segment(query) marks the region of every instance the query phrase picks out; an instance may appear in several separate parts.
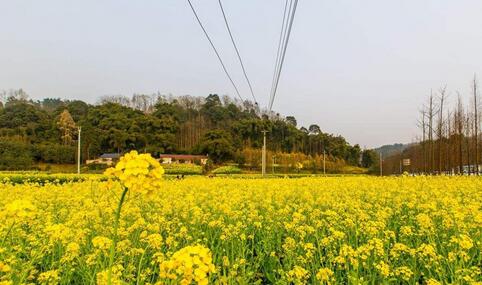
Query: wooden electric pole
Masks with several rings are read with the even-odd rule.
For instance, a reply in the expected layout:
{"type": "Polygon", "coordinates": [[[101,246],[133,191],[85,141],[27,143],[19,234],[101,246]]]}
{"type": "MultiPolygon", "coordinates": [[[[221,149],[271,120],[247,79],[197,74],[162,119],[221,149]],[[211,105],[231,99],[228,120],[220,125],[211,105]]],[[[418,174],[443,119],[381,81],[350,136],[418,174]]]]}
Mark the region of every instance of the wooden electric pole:
{"type": "Polygon", "coordinates": [[[263,140],[262,157],[262,176],[265,176],[266,174],[266,135],[267,131],[262,131],[263,133],[263,140]]]}
{"type": "Polygon", "coordinates": [[[81,127],[79,127],[78,130],[78,150],[77,159],[77,174],[80,174],[81,155],[81,127]]]}
{"type": "Polygon", "coordinates": [[[326,175],[326,151],[327,150],[323,149],[323,174],[326,175]]]}
{"type": "Polygon", "coordinates": [[[380,158],[380,176],[383,176],[383,161],[382,154],[381,151],[379,156],[380,158]]]}

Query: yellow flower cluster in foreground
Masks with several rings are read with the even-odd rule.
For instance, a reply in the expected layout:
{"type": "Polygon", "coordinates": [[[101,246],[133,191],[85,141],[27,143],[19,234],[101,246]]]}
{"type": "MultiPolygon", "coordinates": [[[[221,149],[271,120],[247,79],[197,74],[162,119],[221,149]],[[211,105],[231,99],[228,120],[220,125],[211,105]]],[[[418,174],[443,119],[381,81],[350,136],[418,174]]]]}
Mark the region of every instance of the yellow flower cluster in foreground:
{"type": "MultiPolygon", "coordinates": [[[[127,193],[119,225],[112,276],[112,284],[401,284],[480,284],[482,261],[482,180],[474,177],[420,177],[380,178],[360,177],[273,179],[188,178],[184,180],[165,180],[145,190],[134,177],[142,177],[144,169],[152,167],[151,162],[121,165],[121,172],[130,174],[119,180],[135,188],[127,193]]],[[[119,182],[90,180],[76,183],[36,185],[0,183],[0,284],[106,284],[115,213],[122,187],[119,182]]]]}
{"type": "Polygon", "coordinates": [[[174,280],[180,280],[180,284],[192,284],[193,281],[199,284],[208,284],[208,274],[216,272],[213,264],[210,250],[201,246],[188,246],[173,254],[170,260],[164,261],[160,264],[160,278],[168,278],[174,280]]]}
{"type": "Polygon", "coordinates": [[[127,187],[131,191],[139,192],[145,194],[152,194],[153,192],[161,190],[162,182],[161,178],[164,173],[164,169],[161,167],[160,163],[149,154],[140,154],[136,151],[131,151],[120,158],[120,160],[115,167],[109,168],[105,171],[105,175],[109,176],[113,176],[119,179],[123,186],[127,187]]]}

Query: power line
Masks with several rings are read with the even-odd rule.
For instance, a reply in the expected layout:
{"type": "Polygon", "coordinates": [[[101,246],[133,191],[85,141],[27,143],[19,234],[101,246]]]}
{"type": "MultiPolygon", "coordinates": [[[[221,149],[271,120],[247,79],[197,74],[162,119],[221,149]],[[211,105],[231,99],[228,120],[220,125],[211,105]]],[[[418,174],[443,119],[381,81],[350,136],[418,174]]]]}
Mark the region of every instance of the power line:
{"type": "Polygon", "coordinates": [[[225,73],[235,90],[237,94],[241,101],[244,101],[240,94],[238,89],[236,85],[232,79],[223,62],[216,48],[199,18],[197,13],[190,0],[187,0],[193,12],[196,19],[213,49],[225,73]]]}
{"type": "Polygon", "coordinates": [[[235,50],[241,66],[245,78],[250,89],[251,94],[256,104],[257,104],[257,101],[253,91],[253,89],[244,66],[243,62],[233,36],[229,25],[227,19],[221,0],[218,0],[220,8],[222,12],[225,24],[235,50]]]}
{"type": "MultiPolygon", "coordinates": [[[[294,0],[294,4],[292,9],[289,9],[288,15],[288,19],[286,23],[287,27],[285,30],[286,37],[283,37],[284,39],[281,55],[279,61],[279,66],[277,70],[276,80],[274,83],[274,88],[271,95],[269,105],[269,109],[271,112],[272,108],[272,107],[276,94],[279,82],[280,76],[284,62],[285,57],[288,44],[295,15],[298,2],[298,0],[294,0]]],[[[292,7],[291,3],[293,2],[290,2],[290,8],[292,7]]]]}
{"type": "MultiPolygon", "coordinates": [[[[285,4],[284,8],[283,17],[280,34],[279,39],[275,64],[275,68],[273,74],[272,84],[270,92],[270,97],[268,102],[271,102],[273,94],[274,86],[276,79],[277,71],[278,73],[279,63],[280,53],[282,49],[282,44],[284,41],[285,22],[287,9],[288,5],[288,0],[285,0],[285,4]]],[[[291,5],[292,3],[290,1],[290,11],[291,9],[291,5]]]]}
{"type": "MultiPolygon", "coordinates": [[[[269,106],[269,110],[271,111],[276,94],[282,69],[284,62],[285,57],[288,44],[294,19],[298,2],[298,0],[295,0],[294,3],[293,8],[290,12],[292,14],[288,13],[289,18],[287,20],[287,28],[285,28],[285,34],[284,39],[285,39],[279,63],[278,72],[276,77],[276,81],[274,84],[274,88],[270,102],[269,106]]],[[[291,7],[292,6],[290,2],[290,9],[291,7]]]]}

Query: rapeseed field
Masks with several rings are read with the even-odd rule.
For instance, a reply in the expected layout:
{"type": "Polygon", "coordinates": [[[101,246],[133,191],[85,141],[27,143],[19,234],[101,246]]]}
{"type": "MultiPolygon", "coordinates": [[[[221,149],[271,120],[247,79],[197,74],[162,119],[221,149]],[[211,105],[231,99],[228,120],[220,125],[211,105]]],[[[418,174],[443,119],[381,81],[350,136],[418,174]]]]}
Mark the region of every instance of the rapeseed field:
{"type": "Polygon", "coordinates": [[[344,177],[277,179],[240,179],[195,177],[182,180],[160,180],[162,172],[157,164],[144,157],[141,163],[134,154],[135,164],[126,160],[120,167],[107,172],[114,178],[108,181],[93,179],[80,182],[33,184],[12,184],[7,181],[0,184],[0,284],[481,284],[482,249],[482,179],[474,177],[344,177]]]}

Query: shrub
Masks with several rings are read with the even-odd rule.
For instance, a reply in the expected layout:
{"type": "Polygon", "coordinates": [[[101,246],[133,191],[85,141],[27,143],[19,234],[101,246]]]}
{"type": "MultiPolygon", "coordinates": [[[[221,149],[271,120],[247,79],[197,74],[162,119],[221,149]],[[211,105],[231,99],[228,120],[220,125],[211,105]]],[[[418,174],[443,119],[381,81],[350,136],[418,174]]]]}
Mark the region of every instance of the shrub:
{"type": "Polygon", "coordinates": [[[62,184],[67,183],[80,182],[88,180],[94,180],[103,181],[107,179],[104,175],[88,174],[76,175],[78,174],[50,174],[32,171],[21,171],[17,172],[6,172],[0,173],[0,183],[22,184],[27,183],[33,183],[42,185],[49,184],[62,184]]]}
{"type": "Polygon", "coordinates": [[[191,164],[161,164],[165,171],[165,174],[178,175],[198,175],[202,174],[203,168],[202,170],[202,166],[191,164]]]}
{"type": "Polygon", "coordinates": [[[235,166],[221,166],[212,171],[213,174],[238,174],[242,173],[242,170],[239,168],[235,166]]]}
{"type": "Polygon", "coordinates": [[[92,163],[87,165],[87,169],[90,171],[102,171],[108,168],[109,166],[106,164],[96,163],[92,163]]]}

